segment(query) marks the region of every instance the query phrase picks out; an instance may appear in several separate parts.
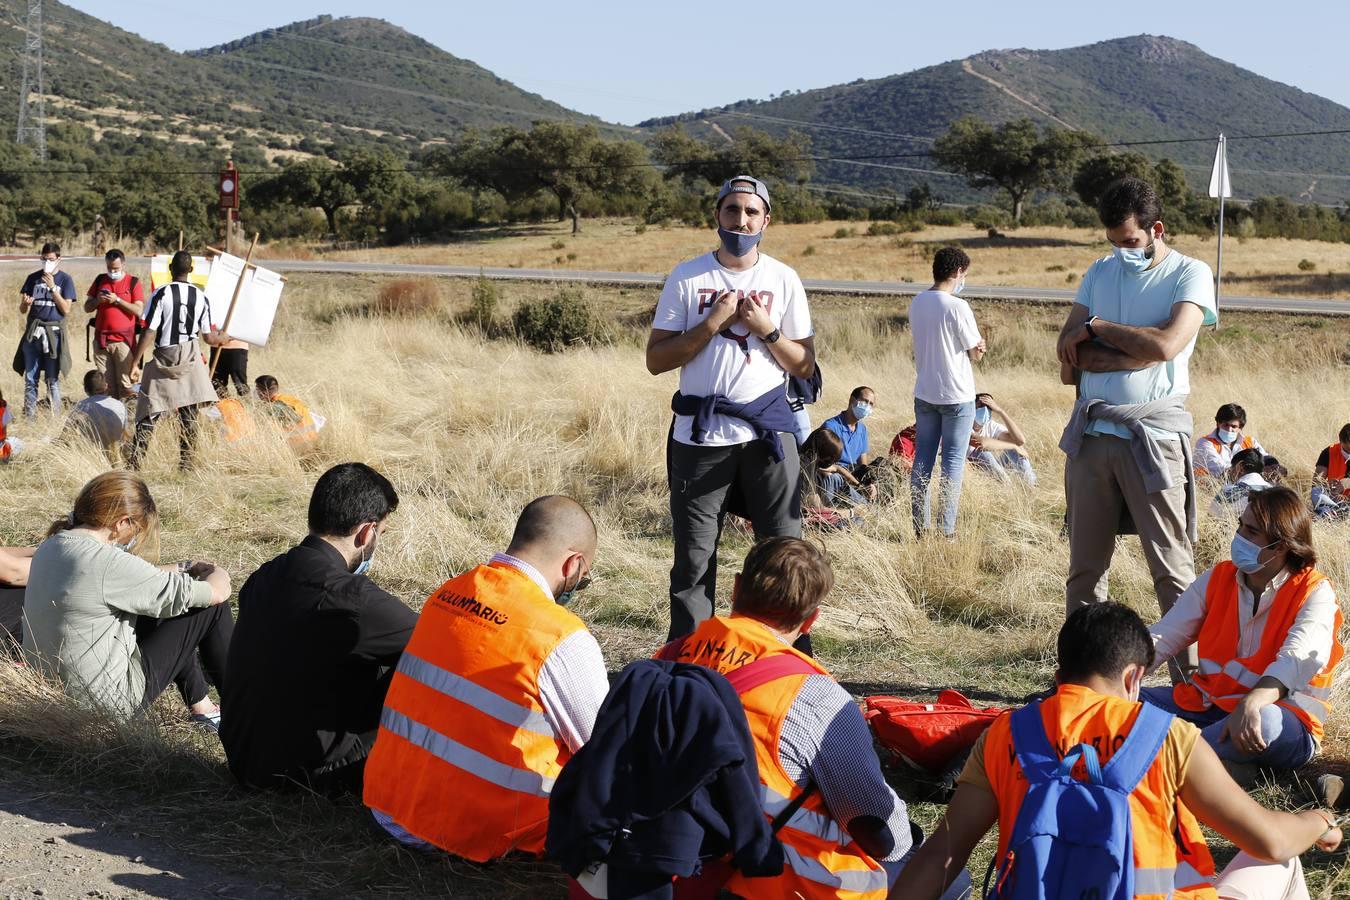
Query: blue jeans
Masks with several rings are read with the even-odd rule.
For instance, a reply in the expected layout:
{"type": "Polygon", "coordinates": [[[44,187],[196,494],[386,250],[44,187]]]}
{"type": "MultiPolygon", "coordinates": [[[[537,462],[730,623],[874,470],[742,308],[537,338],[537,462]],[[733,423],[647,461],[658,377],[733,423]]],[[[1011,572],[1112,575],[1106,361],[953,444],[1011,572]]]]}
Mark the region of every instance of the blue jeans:
{"type": "Polygon", "coordinates": [[[911,472],[911,506],[916,537],[922,535],[930,526],[929,486],[940,443],[942,452],[941,463],[943,486],[939,498],[942,505],[941,529],[945,535],[955,535],[961,486],[975,411],[974,400],[957,404],[931,404],[916,397],[914,403],[916,418],[916,443],[914,463],[911,472]]]}
{"type": "Polygon", "coordinates": [[[827,507],[836,508],[843,506],[859,506],[864,505],[869,501],[851,485],[846,482],[843,476],[837,473],[830,473],[817,477],[817,484],[822,500],[827,507]]]}
{"type": "Polygon", "coordinates": [[[1201,712],[1186,711],[1175,704],[1172,687],[1146,687],[1141,690],[1141,699],[1200,727],[1202,736],[1222,760],[1241,763],[1251,763],[1264,768],[1291,770],[1306,764],[1314,755],[1316,747],[1312,736],[1293,712],[1281,706],[1271,704],[1261,709],[1261,732],[1267,748],[1254,756],[1238,751],[1230,738],[1220,741],[1224,722],[1230,714],[1217,707],[1201,712]]]}
{"type": "Polygon", "coordinates": [[[1011,450],[1006,450],[996,454],[990,451],[981,451],[969,457],[971,463],[989,472],[1004,483],[1010,481],[1010,472],[1016,474],[1029,485],[1034,486],[1037,480],[1035,472],[1028,458],[1011,450]]]}
{"type": "MultiPolygon", "coordinates": [[[[35,415],[38,396],[38,384],[40,374],[45,376],[53,414],[61,414],[61,398],[59,382],[60,372],[60,356],[52,357],[44,353],[42,339],[22,341],[22,350],[24,366],[24,414],[31,417],[35,415]]],[[[63,334],[58,340],[65,340],[63,334]]]]}

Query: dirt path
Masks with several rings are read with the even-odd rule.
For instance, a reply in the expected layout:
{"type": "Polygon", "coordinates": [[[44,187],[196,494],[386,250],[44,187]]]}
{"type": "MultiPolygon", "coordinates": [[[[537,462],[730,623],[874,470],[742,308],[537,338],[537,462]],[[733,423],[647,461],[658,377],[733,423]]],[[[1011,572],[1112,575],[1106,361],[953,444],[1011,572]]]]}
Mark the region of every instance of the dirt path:
{"type": "Polygon", "coordinates": [[[82,807],[78,797],[41,793],[39,788],[28,788],[10,773],[0,776],[0,900],[26,900],[33,897],[108,900],[126,898],[282,898],[280,884],[256,884],[242,862],[233,866],[169,848],[142,835],[131,815],[109,819],[106,815],[82,807]]]}
{"type": "Polygon", "coordinates": [[[1029,99],[1020,95],[1002,83],[991,77],[976,71],[969,60],[964,60],[961,65],[964,72],[986,82],[1003,93],[1070,130],[1078,130],[1076,126],[1058,117],[1029,99]]]}

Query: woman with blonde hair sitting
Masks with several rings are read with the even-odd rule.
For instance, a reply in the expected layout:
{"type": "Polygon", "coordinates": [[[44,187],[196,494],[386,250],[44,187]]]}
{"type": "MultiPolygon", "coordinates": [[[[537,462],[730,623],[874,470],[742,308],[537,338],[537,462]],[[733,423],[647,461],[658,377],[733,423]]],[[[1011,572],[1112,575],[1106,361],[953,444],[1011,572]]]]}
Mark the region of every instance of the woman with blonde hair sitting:
{"type": "Polygon", "coordinates": [[[135,474],[120,471],[101,474],[83,486],[71,513],[53,524],[32,558],[24,610],[23,647],[30,664],[42,672],[58,678],[72,698],[126,718],[148,707],[170,683],[177,684],[196,724],[218,731],[220,711],[209,695],[203,665],[218,689],[222,685],[233,620],[227,601],[232,590],[228,573],[211,563],[198,561],[158,567],[147,560],[158,556],[159,520],[156,506],[144,481],[135,474]]]}

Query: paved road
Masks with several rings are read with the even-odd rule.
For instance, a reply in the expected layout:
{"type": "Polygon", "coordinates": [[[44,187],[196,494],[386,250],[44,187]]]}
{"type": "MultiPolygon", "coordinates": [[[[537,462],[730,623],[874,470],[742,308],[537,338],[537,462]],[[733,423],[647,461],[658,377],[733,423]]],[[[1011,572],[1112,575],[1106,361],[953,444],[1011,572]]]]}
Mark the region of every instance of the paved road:
{"type": "MultiPolygon", "coordinates": [[[[475,278],[481,274],[493,280],[534,282],[569,282],[613,285],[658,286],[664,282],[665,274],[579,270],[559,270],[325,261],[264,260],[266,266],[279,272],[475,278]]],[[[1320,315],[1350,315],[1350,301],[1327,299],[1301,299],[1223,295],[1220,304],[1222,309],[1320,315]]],[[[927,288],[928,284],[905,282],[880,282],[812,279],[802,282],[811,293],[871,296],[911,296],[927,288]]],[[[1072,290],[978,285],[969,283],[963,292],[964,297],[1055,304],[1071,303],[1076,293],[1072,290]]],[[[35,266],[33,257],[15,258],[0,257],[0,267],[35,266]]],[[[95,268],[102,260],[86,257],[66,257],[68,267],[74,262],[80,268],[95,268]]]]}

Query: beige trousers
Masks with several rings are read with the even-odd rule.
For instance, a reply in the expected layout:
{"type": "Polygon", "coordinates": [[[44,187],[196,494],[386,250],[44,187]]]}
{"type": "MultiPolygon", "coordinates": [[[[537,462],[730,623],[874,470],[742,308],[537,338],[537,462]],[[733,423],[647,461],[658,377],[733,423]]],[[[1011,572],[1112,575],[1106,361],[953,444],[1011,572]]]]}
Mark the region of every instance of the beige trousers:
{"type": "Polygon", "coordinates": [[[1285,864],[1264,863],[1240,851],[1219,876],[1215,886],[1219,897],[1223,900],[1309,900],[1309,893],[1306,886],[1300,859],[1295,857],[1285,864]]]}
{"type": "Polygon", "coordinates": [[[128,344],[121,342],[109,342],[105,348],[99,348],[96,341],[93,352],[93,360],[96,370],[106,375],[109,385],[109,394],[117,399],[125,399],[134,395],[130,376],[132,365],[132,349],[128,344]]]}

